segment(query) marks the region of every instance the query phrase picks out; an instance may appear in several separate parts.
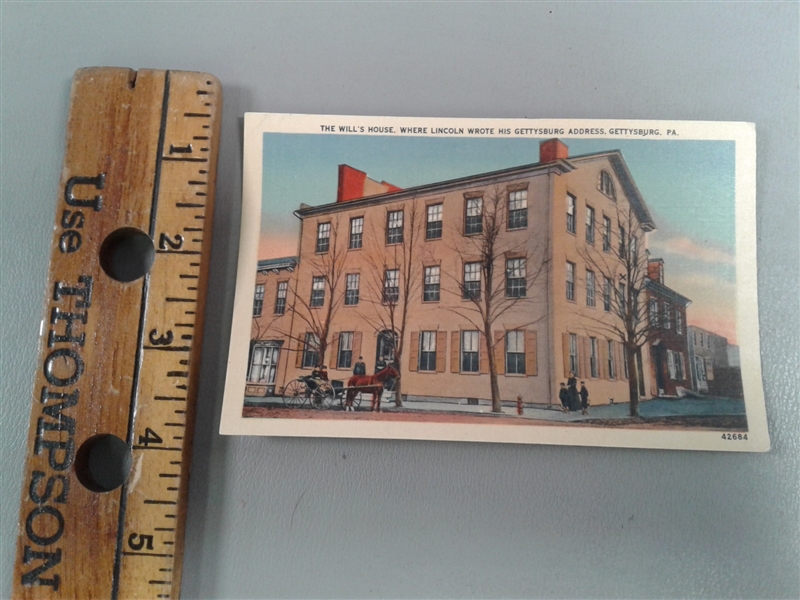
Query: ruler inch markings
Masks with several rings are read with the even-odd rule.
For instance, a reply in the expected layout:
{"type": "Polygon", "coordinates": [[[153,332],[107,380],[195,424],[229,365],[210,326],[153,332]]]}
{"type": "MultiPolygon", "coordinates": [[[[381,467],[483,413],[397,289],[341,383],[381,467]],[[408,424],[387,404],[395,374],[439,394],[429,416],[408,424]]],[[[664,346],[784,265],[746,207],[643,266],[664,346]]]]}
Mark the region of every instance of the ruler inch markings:
{"type": "Polygon", "coordinates": [[[61,171],[50,254],[50,263],[28,435],[12,596],[28,600],[52,600],[66,598],[179,598],[180,592],[188,485],[210,253],[211,228],[219,141],[221,85],[209,74],[144,69],[92,68],[77,70],[72,82],[63,165],[61,171]],[[124,227],[142,230],[153,242],[156,257],[147,273],[131,282],[118,282],[101,268],[100,247],[110,234],[124,227]],[[98,494],[87,480],[89,440],[98,434],[112,434],[129,447],[137,478],[98,494]],[[84,214],[81,230],[62,225],[62,213],[67,210],[84,214]],[[68,324],[48,318],[55,307],[82,315],[68,324]],[[70,428],[50,426],[56,418],[44,409],[61,402],[60,420],[69,418],[70,428]],[[82,239],[66,251],[60,241],[63,234],[82,239]],[[163,248],[165,236],[179,247],[163,248]],[[48,336],[55,336],[58,342],[48,345],[48,336]],[[185,238],[176,232],[197,232],[185,238]]]}

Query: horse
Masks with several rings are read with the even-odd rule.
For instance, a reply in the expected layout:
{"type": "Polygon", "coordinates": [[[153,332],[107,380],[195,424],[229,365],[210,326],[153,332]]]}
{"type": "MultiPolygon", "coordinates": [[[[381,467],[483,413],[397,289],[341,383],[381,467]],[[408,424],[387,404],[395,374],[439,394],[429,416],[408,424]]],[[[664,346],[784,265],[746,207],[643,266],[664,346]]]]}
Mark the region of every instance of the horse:
{"type": "Polygon", "coordinates": [[[352,404],[356,394],[362,392],[372,394],[371,407],[371,411],[381,412],[380,405],[384,382],[390,377],[398,378],[400,375],[397,369],[390,364],[373,375],[355,375],[350,378],[347,383],[345,410],[353,410],[352,404]]]}

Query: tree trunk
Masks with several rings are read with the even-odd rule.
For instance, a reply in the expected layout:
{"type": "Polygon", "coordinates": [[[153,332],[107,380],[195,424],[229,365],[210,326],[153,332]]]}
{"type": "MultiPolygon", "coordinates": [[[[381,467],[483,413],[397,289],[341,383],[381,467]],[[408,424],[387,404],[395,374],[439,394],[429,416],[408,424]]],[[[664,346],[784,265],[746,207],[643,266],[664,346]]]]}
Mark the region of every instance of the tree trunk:
{"type": "Polygon", "coordinates": [[[494,344],[489,342],[493,339],[489,336],[491,335],[490,329],[487,329],[484,334],[487,341],[486,345],[488,357],[491,393],[492,405],[492,412],[498,413],[502,412],[502,407],[499,389],[496,365],[494,354],[494,344]]]}
{"type": "Polygon", "coordinates": [[[629,396],[630,402],[629,413],[632,418],[638,416],[639,406],[639,378],[643,376],[639,371],[636,364],[636,352],[626,345],[625,349],[628,368],[629,380],[629,396]]]}
{"type": "MultiPolygon", "coordinates": [[[[398,376],[394,383],[395,407],[402,407],[403,405],[401,393],[401,386],[402,382],[401,377],[398,376]]],[[[395,357],[395,361],[398,367],[398,371],[399,373],[402,363],[402,353],[398,352],[395,357]]]]}

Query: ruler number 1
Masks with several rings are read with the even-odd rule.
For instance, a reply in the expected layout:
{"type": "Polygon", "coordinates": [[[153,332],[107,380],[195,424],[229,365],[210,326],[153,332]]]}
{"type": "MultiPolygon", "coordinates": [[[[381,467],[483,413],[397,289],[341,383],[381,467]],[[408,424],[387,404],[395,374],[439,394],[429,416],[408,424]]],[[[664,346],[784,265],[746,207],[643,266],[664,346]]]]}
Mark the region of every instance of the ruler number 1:
{"type": "Polygon", "coordinates": [[[184,240],[183,236],[179,234],[175,234],[174,238],[165,233],[161,233],[159,240],[159,250],[177,250],[181,248],[183,244],[184,240]]]}
{"type": "Polygon", "coordinates": [[[128,544],[130,548],[136,551],[141,550],[145,548],[149,550],[153,550],[153,535],[141,535],[136,533],[132,533],[128,538],[128,544]]]}
{"type": "Polygon", "coordinates": [[[151,444],[159,444],[163,443],[163,439],[156,433],[150,428],[145,428],[145,435],[140,435],[138,439],[138,443],[143,446],[147,447],[151,444]]]}

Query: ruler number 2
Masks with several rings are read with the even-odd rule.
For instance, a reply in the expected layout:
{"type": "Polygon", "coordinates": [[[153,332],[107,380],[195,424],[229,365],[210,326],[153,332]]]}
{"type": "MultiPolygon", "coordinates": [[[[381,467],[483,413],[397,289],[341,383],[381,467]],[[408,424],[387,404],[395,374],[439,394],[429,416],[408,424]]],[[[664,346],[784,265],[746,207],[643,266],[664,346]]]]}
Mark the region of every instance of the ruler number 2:
{"type": "Polygon", "coordinates": [[[141,550],[146,547],[149,550],[153,550],[153,535],[141,535],[136,533],[132,533],[128,538],[128,544],[130,548],[136,551],[141,550]]]}
{"type": "Polygon", "coordinates": [[[183,236],[179,234],[175,234],[174,238],[165,233],[161,233],[159,240],[159,250],[177,250],[181,248],[183,244],[184,240],[183,236]]]}

